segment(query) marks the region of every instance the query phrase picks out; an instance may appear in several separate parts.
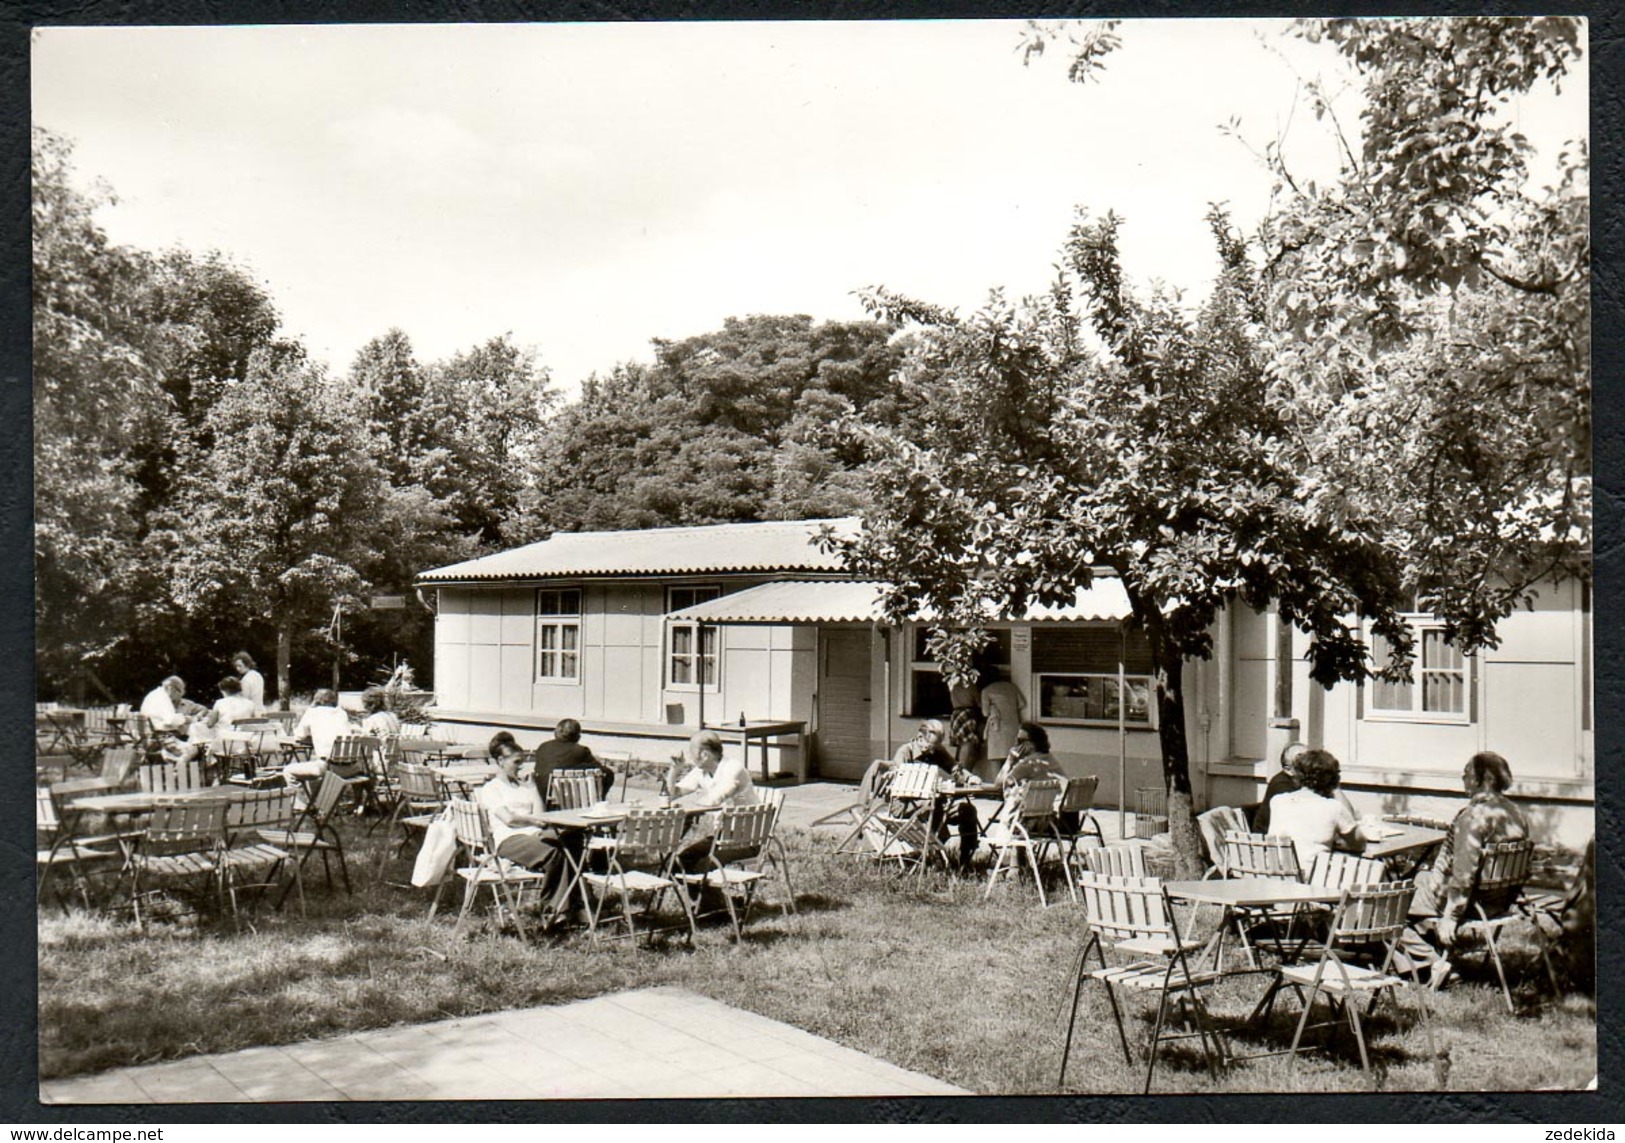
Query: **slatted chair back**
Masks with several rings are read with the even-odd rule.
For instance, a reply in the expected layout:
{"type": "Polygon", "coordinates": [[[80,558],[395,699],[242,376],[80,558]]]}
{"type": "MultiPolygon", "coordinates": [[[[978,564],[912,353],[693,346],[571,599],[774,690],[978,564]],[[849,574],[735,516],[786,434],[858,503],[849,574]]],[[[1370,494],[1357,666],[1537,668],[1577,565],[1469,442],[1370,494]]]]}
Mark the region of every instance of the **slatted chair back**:
{"type": "Polygon", "coordinates": [[[548,802],[565,810],[587,808],[599,800],[601,791],[598,771],[555,771],[549,777],[548,802]]]}
{"type": "Polygon", "coordinates": [[[61,819],[57,804],[48,786],[36,786],[36,832],[46,838],[53,836],[61,827],[61,819]]]}
{"type": "Polygon", "coordinates": [[[358,770],[369,775],[374,773],[375,759],[380,749],[380,741],[376,736],[339,736],[334,741],[327,760],[329,767],[350,770],[358,770]]]}
{"type": "Polygon", "coordinates": [[[888,798],[894,777],[894,768],[889,760],[874,760],[866,770],[859,784],[860,803],[869,804],[888,798]]]}
{"type": "Polygon", "coordinates": [[[140,853],[145,856],[171,855],[209,850],[222,843],[226,833],[227,801],[215,799],[188,799],[169,802],[161,801],[155,805],[140,845],[140,853]]]}
{"type": "Polygon", "coordinates": [[[888,796],[893,799],[916,800],[934,799],[943,776],[942,772],[934,763],[924,762],[904,763],[894,769],[888,796]]]}
{"type": "Polygon", "coordinates": [[[756,794],[759,802],[772,808],[773,812],[773,823],[775,827],[782,816],[785,800],[785,794],[784,789],[769,787],[755,789],[756,794]]]}
{"type": "Polygon", "coordinates": [[[1377,885],[1385,881],[1386,865],[1381,859],[1365,858],[1343,852],[1325,851],[1316,854],[1306,878],[1308,884],[1337,888],[1357,888],[1377,885]]]}
{"type": "Polygon", "coordinates": [[[290,826],[295,814],[295,791],[291,788],[249,791],[227,803],[226,826],[228,834],[236,834],[239,830],[264,828],[271,829],[290,826]]]}
{"type": "Polygon", "coordinates": [[[1222,845],[1225,875],[1231,878],[1258,877],[1301,880],[1302,874],[1294,844],[1290,838],[1254,834],[1231,830],[1224,835],[1222,845]]]}
{"type": "Polygon", "coordinates": [[[329,771],[323,774],[316,793],[309,806],[307,812],[319,827],[327,823],[349,785],[343,778],[329,771]]]}
{"type": "Polygon", "coordinates": [[[1030,829],[1054,817],[1061,795],[1062,785],[1059,779],[1033,779],[1023,784],[1017,815],[1023,826],[1030,829]]]}
{"type": "Polygon", "coordinates": [[[1115,945],[1128,940],[1173,939],[1176,930],[1165,906],[1161,882],[1155,878],[1115,877],[1088,873],[1080,875],[1078,885],[1083,897],[1089,929],[1106,945],[1115,945]]]}
{"type": "Polygon", "coordinates": [[[137,752],[133,746],[110,748],[104,752],[100,776],[103,781],[114,787],[121,786],[128,782],[137,763],[137,752]]]}
{"type": "Polygon", "coordinates": [[[617,845],[612,852],[616,861],[624,868],[656,866],[662,864],[679,847],[686,823],[685,812],[678,808],[635,810],[620,824],[617,845]]]}
{"type": "Polygon", "coordinates": [[[1112,877],[1147,878],[1144,852],[1146,847],[1135,845],[1116,845],[1105,847],[1093,847],[1080,850],[1090,873],[1112,877]]]}
{"type": "Polygon", "coordinates": [[[1414,892],[1414,883],[1406,882],[1383,882],[1347,888],[1335,910],[1328,932],[1328,943],[1343,946],[1379,944],[1390,945],[1399,938],[1407,923],[1407,915],[1414,892]]]}
{"type": "Polygon", "coordinates": [[[1098,776],[1068,777],[1056,808],[1057,812],[1064,814],[1071,813],[1083,814],[1092,809],[1099,782],[1098,776]]]}
{"type": "Polygon", "coordinates": [[[714,836],[714,853],[717,860],[724,864],[749,860],[759,855],[771,836],[776,812],[774,805],[762,803],[756,805],[723,807],[718,813],[714,836]]]}
{"type": "Polygon", "coordinates": [[[477,859],[494,851],[486,809],[475,802],[454,798],[449,803],[454,830],[458,841],[477,859]]]}
{"type": "Polygon", "coordinates": [[[1225,868],[1223,841],[1226,834],[1232,832],[1249,833],[1249,823],[1238,807],[1220,806],[1212,808],[1197,816],[1198,829],[1210,860],[1223,873],[1225,868]]]}
{"type": "Polygon", "coordinates": [[[426,766],[406,762],[402,762],[397,769],[397,783],[404,798],[413,803],[428,804],[433,803],[437,804],[443,801],[442,787],[433,768],[426,766]]]}
{"type": "Polygon", "coordinates": [[[126,716],[124,727],[126,734],[131,742],[139,746],[148,743],[151,737],[151,728],[147,717],[134,712],[126,716]]]}
{"type": "Polygon", "coordinates": [[[1476,879],[1469,901],[1469,911],[1475,906],[1487,917],[1496,917],[1508,911],[1516,900],[1528,878],[1534,847],[1533,840],[1523,840],[1486,844],[1481,851],[1476,879]]]}
{"type": "Polygon", "coordinates": [[[138,779],[142,791],[158,793],[171,793],[201,788],[204,784],[203,766],[200,758],[194,757],[182,762],[160,759],[144,762],[139,768],[138,779]]]}

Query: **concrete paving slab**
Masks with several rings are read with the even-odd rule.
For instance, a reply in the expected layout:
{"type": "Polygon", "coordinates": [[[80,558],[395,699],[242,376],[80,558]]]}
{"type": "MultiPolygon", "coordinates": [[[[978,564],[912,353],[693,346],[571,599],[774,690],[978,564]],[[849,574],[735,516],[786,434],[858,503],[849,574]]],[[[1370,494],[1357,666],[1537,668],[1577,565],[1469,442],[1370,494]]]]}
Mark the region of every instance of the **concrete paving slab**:
{"type": "Polygon", "coordinates": [[[408,1027],[377,1030],[281,1047],[263,1047],[40,1084],[41,1101],[52,1104],[484,1099],[742,1098],[969,1094],[960,1089],[766,1018],[679,988],[658,988],[611,995],[561,1006],[516,1010],[408,1027]]]}

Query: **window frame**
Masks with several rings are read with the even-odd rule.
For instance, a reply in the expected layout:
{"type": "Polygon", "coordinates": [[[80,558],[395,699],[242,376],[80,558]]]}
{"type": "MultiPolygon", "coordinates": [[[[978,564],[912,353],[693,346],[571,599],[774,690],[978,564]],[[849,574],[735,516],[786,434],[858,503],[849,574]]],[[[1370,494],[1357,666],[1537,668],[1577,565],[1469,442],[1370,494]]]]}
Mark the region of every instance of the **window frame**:
{"type": "Polygon", "coordinates": [[[1056,672],[1033,672],[1031,676],[1034,718],[1043,725],[1116,729],[1119,725],[1131,730],[1154,730],[1158,728],[1157,708],[1154,677],[1148,674],[1124,672],[1122,677],[1126,687],[1131,691],[1142,688],[1146,697],[1144,718],[1130,716],[1120,719],[1116,716],[1099,718],[1069,717],[1045,713],[1045,687],[1050,680],[1101,680],[1115,688],[1119,677],[1117,672],[1062,671],[1056,672]]]}
{"type": "Polygon", "coordinates": [[[666,632],[664,653],[663,682],[665,690],[676,692],[718,694],[722,687],[722,654],[720,625],[669,619],[672,612],[719,598],[724,594],[721,585],[708,584],[666,586],[666,632]],[[680,656],[690,661],[690,668],[694,681],[682,682],[676,680],[676,667],[680,656]],[[677,634],[680,630],[690,632],[692,651],[677,652],[677,634]],[[673,596],[680,592],[693,593],[693,597],[678,607],[673,596]],[[704,668],[708,658],[711,662],[713,679],[709,682],[704,682],[704,668]],[[711,635],[712,649],[708,654],[704,648],[707,633],[711,635]]]}
{"type": "Polygon", "coordinates": [[[584,594],[580,586],[564,587],[537,587],[534,598],[535,620],[533,631],[533,683],[554,686],[582,686],[582,649],[581,642],[582,610],[584,594]],[[566,655],[573,656],[574,674],[544,674],[544,657],[553,657],[561,670],[566,655]],[[558,597],[557,611],[544,612],[543,604],[545,595],[558,597]],[[544,646],[544,630],[557,632],[557,645],[549,647],[544,646]],[[574,647],[564,647],[565,631],[573,632],[574,647]],[[564,609],[565,597],[573,596],[574,612],[564,609]]]}
{"type": "MultiPolygon", "coordinates": [[[[1413,612],[1401,615],[1412,632],[1414,653],[1408,685],[1411,698],[1409,709],[1377,706],[1377,687],[1382,680],[1369,679],[1362,683],[1362,720],[1373,722],[1468,726],[1477,724],[1478,655],[1461,653],[1440,636],[1441,645],[1460,654],[1460,667],[1428,667],[1424,665],[1424,646],[1427,633],[1444,631],[1444,621],[1433,613],[1413,612]],[[1424,680],[1427,674],[1449,674],[1458,672],[1461,676],[1462,709],[1458,711],[1424,709],[1427,691],[1424,680]]],[[[1369,627],[1366,634],[1368,645],[1379,637],[1369,627]]]]}

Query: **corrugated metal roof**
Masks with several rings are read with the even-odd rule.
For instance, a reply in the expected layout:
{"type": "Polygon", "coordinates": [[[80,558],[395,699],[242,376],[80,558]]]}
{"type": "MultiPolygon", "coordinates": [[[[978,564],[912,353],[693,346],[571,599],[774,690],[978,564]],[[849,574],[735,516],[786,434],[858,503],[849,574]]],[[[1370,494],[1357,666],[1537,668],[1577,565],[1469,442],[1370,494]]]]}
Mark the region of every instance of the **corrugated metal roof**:
{"type": "Polygon", "coordinates": [[[776,581],[736,592],[672,613],[673,617],[704,622],[744,624],[753,623],[810,624],[829,623],[870,623],[881,619],[879,601],[882,584],[864,581],[776,581]]]}
{"type": "Polygon", "coordinates": [[[814,546],[813,539],[823,525],[831,525],[840,535],[857,535],[861,521],[853,517],[824,520],[803,520],[601,532],[559,533],[534,544],[420,573],[418,583],[441,583],[623,575],[669,575],[759,571],[841,571],[838,559],[814,546]]]}
{"type": "MultiPolygon", "coordinates": [[[[879,605],[882,584],[870,581],[776,581],[740,591],[672,613],[672,618],[723,624],[766,624],[872,623],[884,620],[879,605]]],[[[1080,589],[1070,606],[1028,606],[1022,622],[1078,621],[1118,621],[1131,615],[1130,604],[1120,579],[1096,575],[1089,589],[1080,589]]],[[[989,614],[989,621],[1009,618],[989,614]]]]}

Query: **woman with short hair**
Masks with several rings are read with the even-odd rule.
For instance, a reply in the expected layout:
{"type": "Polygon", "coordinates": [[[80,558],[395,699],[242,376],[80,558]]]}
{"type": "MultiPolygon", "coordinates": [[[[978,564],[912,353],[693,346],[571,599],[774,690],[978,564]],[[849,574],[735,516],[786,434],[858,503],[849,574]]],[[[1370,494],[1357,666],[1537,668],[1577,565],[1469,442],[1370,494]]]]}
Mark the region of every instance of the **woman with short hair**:
{"type": "Polygon", "coordinates": [[[1295,770],[1301,788],[1273,797],[1269,803],[1270,835],[1288,837],[1293,841],[1300,867],[1308,869],[1317,854],[1327,852],[1335,846],[1356,853],[1363,849],[1367,841],[1351,806],[1340,792],[1340,764],[1334,755],[1322,749],[1309,749],[1298,758],[1295,770]]]}

